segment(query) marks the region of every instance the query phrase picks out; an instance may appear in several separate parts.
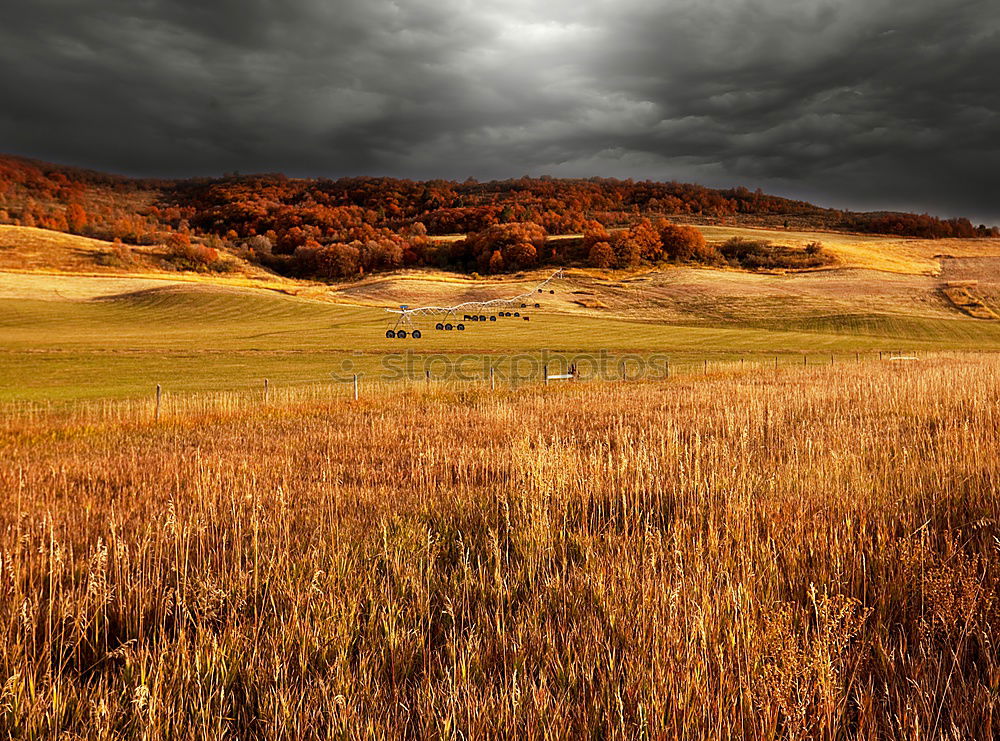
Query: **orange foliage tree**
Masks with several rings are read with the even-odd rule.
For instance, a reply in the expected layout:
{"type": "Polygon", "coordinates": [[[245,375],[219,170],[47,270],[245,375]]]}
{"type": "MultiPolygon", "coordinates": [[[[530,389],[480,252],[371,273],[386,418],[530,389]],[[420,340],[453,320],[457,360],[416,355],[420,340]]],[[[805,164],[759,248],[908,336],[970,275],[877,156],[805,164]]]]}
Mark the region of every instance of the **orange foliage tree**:
{"type": "Polygon", "coordinates": [[[591,266],[599,268],[609,268],[615,263],[616,255],[609,242],[603,241],[592,245],[589,251],[588,258],[588,262],[591,266]]]}
{"type": "Polygon", "coordinates": [[[538,261],[538,253],[545,244],[547,237],[546,231],[541,225],[529,222],[516,222],[512,223],[494,225],[480,232],[468,236],[464,246],[468,258],[474,261],[481,271],[495,272],[492,268],[498,266],[502,269],[515,270],[533,266],[538,261]],[[493,261],[494,252],[500,252],[502,261],[493,261]]]}
{"type": "Polygon", "coordinates": [[[657,226],[665,255],[674,261],[681,262],[691,261],[709,263],[716,263],[722,261],[722,255],[715,249],[707,244],[702,234],[697,228],[690,226],[673,224],[665,220],[657,222],[657,226]]]}

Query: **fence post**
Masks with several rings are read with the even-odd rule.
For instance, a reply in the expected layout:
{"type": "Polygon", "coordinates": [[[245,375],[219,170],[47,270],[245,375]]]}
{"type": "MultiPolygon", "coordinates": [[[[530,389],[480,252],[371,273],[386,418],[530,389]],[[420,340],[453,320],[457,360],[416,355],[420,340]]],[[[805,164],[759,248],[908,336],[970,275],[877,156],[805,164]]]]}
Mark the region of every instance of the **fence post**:
{"type": "Polygon", "coordinates": [[[671,378],[670,377],[670,367],[669,360],[668,358],[665,362],[665,374],[667,379],[671,378]]]}
{"type": "Polygon", "coordinates": [[[430,380],[430,373],[429,369],[425,369],[425,384],[429,386],[430,380]]]}
{"type": "Polygon", "coordinates": [[[703,360],[703,374],[707,374],[707,358],[706,358],[704,359],[703,360]]]}
{"type": "Polygon", "coordinates": [[[548,365],[546,364],[544,365],[543,366],[543,373],[544,385],[548,386],[548,365]]]}
{"type": "Polygon", "coordinates": [[[162,389],[160,384],[156,384],[155,401],[155,421],[158,421],[160,417],[161,405],[161,401],[162,389]]]}
{"type": "Polygon", "coordinates": [[[858,352],[856,352],[856,362],[860,362],[860,353],[858,352]]]}
{"type": "Polygon", "coordinates": [[[832,353],[831,355],[831,365],[834,365],[835,363],[835,357],[832,353]]]}
{"type": "Polygon", "coordinates": [[[267,404],[269,397],[269,381],[266,377],[264,380],[264,403],[267,404]]]}
{"type": "Polygon", "coordinates": [[[881,351],[879,351],[879,359],[882,360],[883,358],[883,352],[881,351]]]}
{"type": "Polygon", "coordinates": [[[774,361],[775,368],[777,371],[778,365],[778,356],[775,356],[774,361]]]}
{"type": "Polygon", "coordinates": [[[354,373],[353,378],[353,395],[354,401],[358,401],[359,397],[359,388],[358,375],[354,373]]]}
{"type": "Polygon", "coordinates": [[[489,374],[490,380],[491,390],[495,391],[495,382],[494,369],[491,365],[489,374]]]}
{"type": "Polygon", "coordinates": [[[626,380],[626,372],[625,363],[624,361],[620,361],[620,370],[621,380],[624,381],[626,380]]]}

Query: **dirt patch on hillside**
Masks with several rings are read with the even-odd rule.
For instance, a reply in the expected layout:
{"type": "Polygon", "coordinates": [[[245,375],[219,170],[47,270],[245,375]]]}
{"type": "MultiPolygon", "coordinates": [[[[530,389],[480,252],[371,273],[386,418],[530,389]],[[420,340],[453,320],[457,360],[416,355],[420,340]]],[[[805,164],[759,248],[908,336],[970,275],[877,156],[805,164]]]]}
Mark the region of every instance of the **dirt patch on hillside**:
{"type": "Polygon", "coordinates": [[[607,305],[597,299],[589,298],[581,298],[579,299],[574,299],[573,303],[585,308],[600,309],[606,309],[607,305]]]}
{"type": "Polygon", "coordinates": [[[955,305],[958,309],[973,316],[994,319],[1000,317],[1000,257],[983,256],[985,257],[951,257],[942,259],[942,277],[945,282],[942,291],[955,305]],[[958,298],[957,303],[948,291],[958,298]],[[971,313],[965,306],[972,308],[971,313]]]}
{"type": "Polygon", "coordinates": [[[942,292],[959,310],[976,319],[997,319],[998,317],[984,302],[974,294],[978,286],[977,281],[956,281],[948,283],[942,288],[942,292]]]}

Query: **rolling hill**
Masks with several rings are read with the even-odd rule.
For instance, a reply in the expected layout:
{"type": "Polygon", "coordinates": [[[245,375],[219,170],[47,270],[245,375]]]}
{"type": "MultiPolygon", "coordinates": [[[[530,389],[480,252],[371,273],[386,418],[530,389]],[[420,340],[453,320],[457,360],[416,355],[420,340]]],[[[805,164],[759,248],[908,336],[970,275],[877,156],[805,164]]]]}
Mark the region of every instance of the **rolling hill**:
{"type": "Polygon", "coordinates": [[[530,179],[492,183],[414,182],[367,177],[329,181],[256,176],[190,181],[135,180],[0,156],[0,281],[0,401],[45,401],[144,395],[158,382],[172,392],[257,387],[265,377],[275,384],[339,383],[359,372],[368,378],[446,376],[460,360],[471,365],[471,377],[482,378],[491,365],[508,370],[528,356],[536,367],[545,353],[605,359],[669,357],[675,370],[741,359],[753,362],[823,362],[881,350],[1000,350],[1000,240],[984,227],[909,215],[870,219],[739,189],[722,192],[684,184],[530,179]],[[578,265],[585,230],[607,229],[610,241],[631,233],[637,219],[664,216],[695,226],[711,249],[735,238],[801,251],[818,241],[828,259],[823,269],[746,271],[728,264],[700,265],[661,259],[610,270],[578,265]],[[565,277],[529,322],[495,322],[457,334],[427,330],[420,341],[385,338],[392,317],[383,310],[396,305],[447,305],[518,294],[567,262],[565,277]],[[538,245],[537,264],[491,276],[476,274],[465,230],[534,219],[552,235],[538,245]],[[935,238],[860,233],[872,225],[924,233],[935,238]],[[344,273],[351,279],[332,282],[313,279],[299,253],[327,275],[344,273]]]}
{"type": "MultiPolygon", "coordinates": [[[[107,243],[8,225],[0,233],[0,401],[35,401],[146,395],[157,382],[172,392],[254,388],[267,377],[272,384],[343,383],[356,372],[371,378],[441,376],[461,360],[472,376],[482,378],[491,364],[509,370],[518,358],[606,356],[615,369],[620,357],[668,356],[677,371],[744,358],[752,362],[800,363],[803,353],[815,363],[883,350],[1000,350],[1000,322],[972,318],[941,290],[949,280],[975,281],[977,294],[994,303],[1000,291],[998,245],[987,240],[949,244],[947,259],[929,254],[941,243],[799,234],[800,239],[826,238],[843,262],[836,268],[795,273],[765,273],[675,266],[629,271],[570,269],[530,322],[490,324],[461,334],[426,331],[422,340],[386,340],[387,307],[403,303],[445,305],[517,294],[549,274],[541,270],[508,277],[475,278],[437,271],[411,270],[330,286],[269,275],[255,266],[227,274],[182,273],[164,268],[155,258],[124,266],[95,265],[93,261],[110,247],[107,243]],[[874,249],[881,260],[867,262],[874,249]]],[[[738,232],[714,233],[706,228],[708,238],[721,239],[738,232]]]]}

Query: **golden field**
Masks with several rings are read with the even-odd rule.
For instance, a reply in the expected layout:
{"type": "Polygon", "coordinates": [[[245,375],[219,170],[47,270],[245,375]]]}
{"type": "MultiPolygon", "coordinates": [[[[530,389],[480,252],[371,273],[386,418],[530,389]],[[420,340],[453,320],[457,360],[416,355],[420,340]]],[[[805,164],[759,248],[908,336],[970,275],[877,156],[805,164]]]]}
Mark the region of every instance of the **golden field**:
{"type": "Polygon", "coordinates": [[[1000,358],[956,353],[916,361],[728,370],[666,381],[507,387],[436,385],[367,389],[358,403],[326,386],[276,392],[167,397],[158,423],[149,402],[96,402],[51,413],[38,406],[7,407],[0,421],[0,733],[18,738],[567,738],[985,738],[997,731],[1000,682],[997,512],[1000,358]]]}

